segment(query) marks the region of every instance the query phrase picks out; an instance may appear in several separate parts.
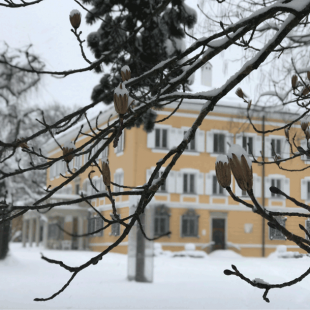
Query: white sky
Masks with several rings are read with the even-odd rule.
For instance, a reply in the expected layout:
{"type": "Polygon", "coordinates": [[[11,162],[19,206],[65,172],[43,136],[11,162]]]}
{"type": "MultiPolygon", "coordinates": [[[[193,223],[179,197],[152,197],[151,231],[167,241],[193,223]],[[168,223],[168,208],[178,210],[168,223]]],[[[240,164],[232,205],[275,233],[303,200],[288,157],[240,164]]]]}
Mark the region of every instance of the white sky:
{"type": "MultiPolygon", "coordinates": [[[[11,9],[0,7],[1,33],[0,40],[6,41],[11,47],[19,48],[33,43],[33,51],[40,56],[46,64],[46,69],[53,70],[66,70],[80,68],[84,67],[88,65],[81,56],[79,45],[75,37],[70,31],[71,27],[69,20],[69,14],[72,9],[79,9],[82,13],[82,22],[79,30],[83,31],[82,38],[85,39],[89,33],[98,29],[100,23],[90,26],[86,24],[85,19],[86,12],[81,8],[72,0],[45,0],[39,4],[23,8],[15,9],[11,9]]],[[[91,102],[90,98],[93,87],[98,84],[102,75],[87,71],[83,73],[74,74],[62,79],[57,79],[44,74],[38,93],[31,97],[31,102],[35,104],[46,105],[56,102],[69,106],[76,105],[80,106],[88,104],[91,102]]],[[[236,48],[225,51],[220,55],[211,60],[213,66],[212,87],[219,87],[232,75],[240,68],[240,64],[230,62],[226,74],[224,72],[225,55],[234,56],[238,56],[239,51],[236,48]]],[[[248,78],[237,87],[241,86],[246,93],[252,93],[255,85],[253,78],[250,86],[248,78]]],[[[205,91],[208,89],[199,86],[200,72],[197,72],[194,91],[205,91]]],[[[198,12],[197,4],[198,0],[186,0],[186,3],[198,12]]],[[[90,60],[95,60],[85,41],[85,53],[90,60]]],[[[238,99],[235,95],[233,90],[228,96],[236,100],[238,99]]]]}

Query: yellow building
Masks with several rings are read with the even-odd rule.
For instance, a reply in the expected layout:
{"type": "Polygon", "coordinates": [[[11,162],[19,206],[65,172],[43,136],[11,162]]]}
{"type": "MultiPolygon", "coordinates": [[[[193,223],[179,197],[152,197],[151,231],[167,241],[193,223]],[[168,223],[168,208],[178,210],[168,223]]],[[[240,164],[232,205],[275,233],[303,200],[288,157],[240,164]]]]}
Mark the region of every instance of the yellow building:
{"type": "MultiPolygon", "coordinates": [[[[185,244],[192,243],[199,249],[209,252],[216,249],[231,249],[242,255],[261,257],[264,250],[265,257],[274,251],[278,245],[287,245],[288,250],[303,252],[294,244],[284,238],[278,231],[270,229],[265,221],[263,230],[263,219],[248,208],[234,201],[218,184],[215,175],[215,162],[218,154],[226,154],[230,144],[237,143],[249,150],[249,145],[258,160],[261,160],[262,135],[256,133],[246,118],[246,108],[233,106],[230,101],[223,100],[204,120],[195,137],[174,167],[165,183],[148,206],[152,212],[152,223],[155,236],[171,230],[171,235],[158,240],[164,250],[179,251],[184,249],[185,244]]],[[[167,154],[168,150],[176,146],[182,141],[184,134],[193,123],[203,106],[202,102],[187,100],[181,106],[165,123],[157,123],[153,132],[147,134],[142,128],[133,128],[124,132],[116,150],[111,147],[99,156],[109,159],[112,179],[116,183],[128,186],[139,186],[147,182],[157,162],[167,154]]],[[[39,231],[43,225],[43,240],[46,247],[56,248],[90,249],[101,252],[115,241],[124,228],[116,224],[93,237],[73,238],[58,230],[57,223],[72,233],[86,233],[102,227],[102,220],[86,205],[64,205],[44,214],[44,222],[36,212],[28,213],[24,216],[24,243],[26,243],[27,222],[30,226],[28,240],[32,243],[34,230],[39,231]]],[[[310,199],[310,178],[307,171],[299,172],[291,172],[279,169],[276,164],[266,164],[265,169],[265,207],[269,210],[283,212],[297,212],[306,213],[306,210],[297,207],[290,201],[269,192],[270,185],[278,186],[285,192],[300,201],[308,203],[310,199]]],[[[91,169],[96,171],[91,175],[93,183],[99,191],[106,190],[97,168],[92,167],[59,193],[52,197],[51,201],[77,199],[81,190],[89,195],[96,193],[89,183],[88,176],[91,169]]],[[[284,157],[289,156],[290,150],[283,130],[265,134],[265,156],[267,162],[273,162],[270,142],[273,142],[276,153],[284,157]]],[[[272,112],[265,111],[265,130],[270,130],[285,125],[287,121],[299,117],[289,112],[272,112]]],[[[47,184],[54,188],[64,180],[59,174],[67,171],[64,163],[58,162],[47,172],[47,184]]],[[[254,192],[259,203],[263,203],[263,184],[262,179],[263,167],[253,163],[254,183],[254,192]]],[[[117,209],[122,219],[127,216],[137,201],[131,196],[115,197],[117,209]]],[[[299,222],[308,228],[306,218],[289,217],[278,219],[289,231],[304,237],[304,233],[298,227],[299,222]]],[[[93,205],[107,218],[111,218],[111,205],[107,197],[91,201],[93,205]]],[[[66,133],[55,137],[61,145],[74,140],[80,127],[81,122],[66,133]]],[[[304,156],[280,165],[286,169],[302,169],[308,162],[304,156]]],[[[105,128],[111,113],[114,120],[117,116],[113,107],[101,114],[98,120],[99,128],[105,128]]],[[[49,158],[63,155],[54,140],[50,140],[46,146],[49,158]]],[[[260,131],[262,128],[263,112],[253,110],[253,123],[260,131]]],[[[81,156],[75,157],[70,165],[72,169],[81,167],[88,158],[81,156]]],[[[238,187],[232,177],[232,190],[246,201],[252,202],[238,187]]],[[[158,112],[158,120],[169,115],[177,105],[173,104],[167,108],[158,112]]],[[[126,239],[113,251],[121,253],[127,253],[128,240],[126,239]]],[[[298,132],[297,137],[303,138],[299,124],[291,127],[291,138],[294,132],[298,132]]],[[[86,136],[80,136],[75,144],[78,148],[90,139],[86,136]]],[[[95,131],[96,117],[92,117],[91,124],[95,131]]],[[[121,191],[121,188],[112,186],[112,191],[121,191]]],[[[36,240],[40,239],[37,232],[36,240]]]]}

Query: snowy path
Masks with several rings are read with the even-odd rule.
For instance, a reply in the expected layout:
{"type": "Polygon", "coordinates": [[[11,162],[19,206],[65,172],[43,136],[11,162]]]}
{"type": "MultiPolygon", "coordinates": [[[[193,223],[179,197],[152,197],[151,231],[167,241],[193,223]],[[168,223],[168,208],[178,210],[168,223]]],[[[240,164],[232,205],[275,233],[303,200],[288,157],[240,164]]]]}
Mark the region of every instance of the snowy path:
{"type": "Polygon", "coordinates": [[[260,278],[272,284],[290,280],[304,272],[310,265],[310,258],[292,259],[278,259],[242,258],[229,251],[223,254],[219,252],[202,259],[194,258],[173,258],[161,256],[155,258],[154,283],[148,284],[127,281],[127,256],[119,254],[110,254],[97,264],[80,273],[66,291],[55,299],[47,302],[33,302],[34,297],[47,297],[59,289],[69,279],[70,273],[55,265],[50,265],[40,259],[40,250],[48,257],[62,260],[69,265],[78,265],[84,262],[92,256],[92,252],[63,251],[23,248],[19,243],[11,244],[11,252],[7,260],[0,262],[0,309],[304,309],[309,308],[310,300],[310,278],[306,278],[303,282],[290,288],[271,290],[268,295],[271,302],[267,304],[262,298],[263,291],[252,287],[234,276],[227,277],[223,273],[223,269],[230,269],[231,264],[235,264],[241,272],[252,279],[260,278]]]}

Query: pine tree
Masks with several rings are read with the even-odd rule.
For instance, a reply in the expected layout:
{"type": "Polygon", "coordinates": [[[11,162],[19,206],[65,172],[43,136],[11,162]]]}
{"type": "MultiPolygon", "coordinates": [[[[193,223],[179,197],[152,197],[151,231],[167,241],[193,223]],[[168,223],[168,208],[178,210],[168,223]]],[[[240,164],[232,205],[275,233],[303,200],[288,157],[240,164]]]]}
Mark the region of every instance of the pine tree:
{"type": "MultiPolygon", "coordinates": [[[[91,98],[95,101],[101,100],[106,104],[112,103],[114,88],[122,81],[119,72],[124,65],[128,65],[136,77],[156,66],[155,65],[168,58],[179,54],[184,49],[185,27],[192,28],[195,24],[197,20],[196,11],[186,5],[183,0],[164,1],[162,0],[113,0],[107,1],[87,0],[83,0],[84,3],[94,6],[86,16],[87,23],[92,24],[99,20],[100,17],[103,20],[98,30],[88,35],[87,41],[90,48],[98,60],[103,54],[113,50],[113,53],[108,56],[104,62],[109,68],[109,72],[104,74],[98,85],[94,87],[91,98]],[[135,31],[142,23],[146,23],[136,34],[135,31]],[[161,6],[162,8],[161,13],[153,15],[161,6]]],[[[154,88],[152,91],[152,86],[159,77],[152,77],[145,79],[139,86],[139,90],[136,86],[131,89],[135,93],[145,93],[151,90],[151,94],[155,93],[154,88]]],[[[170,77],[172,78],[183,72],[177,68],[170,77]]],[[[149,122],[141,119],[138,124],[149,122]]],[[[96,71],[102,71],[98,67],[96,71]]]]}

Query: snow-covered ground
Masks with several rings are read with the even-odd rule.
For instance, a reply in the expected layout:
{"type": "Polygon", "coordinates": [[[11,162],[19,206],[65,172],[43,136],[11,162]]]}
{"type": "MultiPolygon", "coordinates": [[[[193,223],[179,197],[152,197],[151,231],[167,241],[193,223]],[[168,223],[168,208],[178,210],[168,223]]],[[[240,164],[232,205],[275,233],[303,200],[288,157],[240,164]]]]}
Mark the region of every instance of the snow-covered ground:
{"type": "Polygon", "coordinates": [[[292,279],[309,269],[310,257],[295,259],[263,258],[244,258],[231,251],[217,251],[203,258],[177,257],[173,258],[165,255],[154,258],[154,283],[139,283],[127,281],[127,256],[119,254],[110,254],[97,264],[81,272],[64,292],[53,300],[46,302],[33,302],[35,297],[46,297],[57,291],[69,279],[70,273],[56,265],[51,265],[40,259],[40,251],[48,257],[60,260],[70,265],[76,266],[81,264],[95,254],[91,252],[45,250],[41,248],[22,248],[21,243],[12,243],[10,247],[10,255],[6,260],[0,262],[0,309],[308,309],[310,302],[310,277],[293,287],[271,290],[268,295],[270,303],[266,303],[262,298],[264,291],[251,286],[234,276],[224,276],[223,269],[230,269],[233,263],[246,276],[252,279],[259,278],[271,284],[281,283],[292,279]]]}

